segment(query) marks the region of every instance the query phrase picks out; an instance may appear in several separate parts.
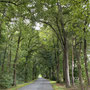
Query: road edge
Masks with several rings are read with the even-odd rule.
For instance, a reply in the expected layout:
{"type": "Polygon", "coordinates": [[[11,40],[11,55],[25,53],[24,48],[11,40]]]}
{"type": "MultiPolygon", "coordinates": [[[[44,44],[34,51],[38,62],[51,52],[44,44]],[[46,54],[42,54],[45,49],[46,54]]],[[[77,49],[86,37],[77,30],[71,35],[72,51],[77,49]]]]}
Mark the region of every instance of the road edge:
{"type": "Polygon", "coordinates": [[[36,80],[37,79],[33,80],[29,82],[21,84],[19,84],[15,87],[12,87],[5,90],[17,90],[23,87],[31,84],[35,82],[36,80]]]}

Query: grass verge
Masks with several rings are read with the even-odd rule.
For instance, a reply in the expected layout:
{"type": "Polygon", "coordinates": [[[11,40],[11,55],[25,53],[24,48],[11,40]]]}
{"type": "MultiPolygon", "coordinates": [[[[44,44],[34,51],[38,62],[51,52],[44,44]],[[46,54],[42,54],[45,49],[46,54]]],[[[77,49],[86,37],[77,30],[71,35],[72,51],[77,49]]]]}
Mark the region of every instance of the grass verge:
{"type": "Polygon", "coordinates": [[[65,86],[64,85],[60,85],[55,82],[57,81],[50,81],[50,82],[52,85],[54,90],[66,90],[65,86]]]}
{"type": "Polygon", "coordinates": [[[32,81],[27,83],[20,84],[15,87],[13,87],[5,90],[18,90],[18,89],[28,85],[34,82],[35,80],[32,81]]]}
{"type": "Polygon", "coordinates": [[[64,84],[55,83],[57,82],[55,81],[50,81],[50,82],[52,85],[54,90],[81,90],[76,88],[78,87],[74,87],[66,88],[64,84]]]}

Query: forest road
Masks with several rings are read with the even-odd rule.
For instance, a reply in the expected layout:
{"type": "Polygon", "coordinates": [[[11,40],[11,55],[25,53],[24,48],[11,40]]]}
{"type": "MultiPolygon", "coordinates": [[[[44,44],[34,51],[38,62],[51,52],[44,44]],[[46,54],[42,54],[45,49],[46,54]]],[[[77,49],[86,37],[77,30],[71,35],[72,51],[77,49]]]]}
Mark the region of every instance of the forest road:
{"type": "Polygon", "coordinates": [[[40,78],[38,79],[33,83],[24,87],[23,87],[17,90],[53,90],[52,86],[49,81],[43,78],[40,78]]]}

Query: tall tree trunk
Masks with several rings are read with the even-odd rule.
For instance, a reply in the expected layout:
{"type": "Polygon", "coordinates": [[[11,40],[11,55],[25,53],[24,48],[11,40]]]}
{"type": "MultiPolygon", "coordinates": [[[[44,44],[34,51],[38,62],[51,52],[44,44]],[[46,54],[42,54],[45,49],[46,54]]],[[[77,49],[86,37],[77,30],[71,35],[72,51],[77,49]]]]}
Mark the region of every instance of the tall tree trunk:
{"type": "Polygon", "coordinates": [[[55,73],[56,75],[55,70],[56,69],[55,65],[52,65],[52,71],[51,69],[52,76],[52,80],[56,80],[55,73]]]}
{"type": "Polygon", "coordinates": [[[54,56],[55,64],[56,64],[55,68],[55,70],[53,65],[53,67],[54,71],[55,71],[56,68],[56,72],[57,73],[53,72],[52,70],[54,78],[58,83],[59,79],[59,60],[58,62],[59,58],[58,50],[55,49],[58,48],[59,48],[58,42],[58,38],[57,41],[57,46],[56,48],[54,37],[52,37],[53,39],[53,44],[54,46],[53,45],[54,49],[55,58],[54,56]],[[55,74],[56,74],[56,75],[55,76],[55,74]]]}
{"type": "Polygon", "coordinates": [[[27,73],[28,75],[27,66],[28,56],[26,56],[25,68],[25,82],[27,82],[27,73]]]}
{"type": "Polygon", "coordinates": [[[69,65],[68,54],[68,50],[66,37],[64,37],[64,57],[63,57],[65,61],[65,77],[66,87],[70,87],[70,82],[69,69],[69,65]]]}
{"type": "Polygon", "coordinates": [[[58,48],[57,53],[57,81],[59,84],[60,80],[60,64],[59,51],[59,41],[57,39],[57,50],[58,48]]]}
{"type": "Polygon", "coordinates": [[[5,60],[6,56],[7,46],[7,44],[4,52],[4,55],[2,65],[2,69],[1,69],[3,73],[4,69],[5,60]]]}
{"type": "Polygon", "coordinates": [[[11,60],[12,56],[11,47],[10,45],[10,48],[8,56],[8,62],[9,70],[10,72],[11,64],[11,60]]]}
{"type": "MultiPolygon", "coordinates": [[[[63,50],[64,58],[63,56],[64,60],[63,62],[65,63],[65,73],[62,73],[66,75],[65,76],[66,87],[70,87],[71,86],[70,83],[69,68],[69,62],[68,57],[68,53],[67,40],[67,32],[65,30],[64,25],[64,21],[63,16],[62,7],[59,1],[57,3],[58,7],[58,11],[60,16],[60,21],[59,19],[61,26],[60,30],[62,31],[60,31],[62,36],[60,36],[61,38],[62,43],[63,41],[63,50]]],[[[64,64],[63,67],[64,69],[64,64]]]]}
{"type": "Polygon", "coordinates": [[[0,41],[1,39],[1,23],[0,25],[0,41]]]}
{"type": "MultiPolygon", "coordinates": [[[[10,42],[9,47],[9,52],[8,59],[9,59],[8,62],[9,70],[10,72],[11,65],[12,53],[12,48],[11,50],[12,46],[10,42]]],[[[10,41],[12,41],[12,38],[9,38],[10,41]]]]}
{"type": "Polygon", "coordinates": [[[51,81],[52,76],[51,67],[49,69],[49,77],[51,81]]]}
{"type": "Polygon", "coordinates": [[[16,64],[18,55],[19,47],[21,36],[21,30],[20,32],[20,36],[19,34],[18,41],[16,51],[16,53],[13,66],[13,86],[16,86],[16,64]]]}
{"type": "Polygon", "coordinates": [[[33,71],[33,78],[32,78],[34,81],[35,77],[35,71],[34,64],[32,69],[33,71]]]}
{"type": "Polygon", "coordinates": [[[88,85],[90,85],[90,80],[88,72],[88,68],[87,59],[87,42],[85,38],[84,39],[84,56],[85,68],[87,79],[88,85]]]}
{"type": "Polygon", "coordinates": [[[74,87],[74,51],[73,40],[75,39],[72,39],[72,84],[74,87]]]}
{"type": "Polygon", "coordinates": [[[81,52],[81,42],[80,45],[79,50],[77,54],[78,54],[77,57],[78,62],[78,66],[79,78],[81,89],[82,90],[84,90],[83,85],[82,75],[81,64],[80,58],[81,52]]]}
{"type": "Polygon", "coordinates": [[[35,62],[37,61],[34,61],[33,64],[33,69],[32,67],[33,75],[33,81],[35,78],[35,68],[36,70],[35,62]]]}
{"type": "Polygon", "coordinates": [[[60,66],[59,55],[57,57],[57,81],[59,84],[60,80],[60,75],[59,77],[60,71],[60,66]]]}
{"type": "Polygon", "coordinates": [[[65,64],[64,53],[63,56],[63,82],[65,82],[65,64]]]}

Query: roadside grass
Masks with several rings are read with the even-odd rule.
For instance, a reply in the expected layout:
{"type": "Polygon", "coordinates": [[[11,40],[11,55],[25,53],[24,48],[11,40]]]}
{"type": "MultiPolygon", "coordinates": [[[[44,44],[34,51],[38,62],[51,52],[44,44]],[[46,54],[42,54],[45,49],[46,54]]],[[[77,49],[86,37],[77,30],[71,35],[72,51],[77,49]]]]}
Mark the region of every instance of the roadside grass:
{"type": "Polygon", "coordinates": [[[78,87],[74,87],[66,88],[64,84],[55,83],[57,82],[55,81],[50,81],[50,82],[52,85],[54,90],[81,90],[76,88],[78,87]]]}
{"type": "Polygon", "coordinates": [[[18,90],[18,89],[28,85],[34,82],[35,80],[32,81],[27,83],[19,84],[15,87],[14,87],[7,89],[1,89],[4,90],[18,90]]]}
{"type": "Polygon", "coordinates": [[[50,82],[52,85],[54,90],[65,90],[66,89],[64,85],[59,85],[55,82],[57,81],[50,81],[50,82]]]}

